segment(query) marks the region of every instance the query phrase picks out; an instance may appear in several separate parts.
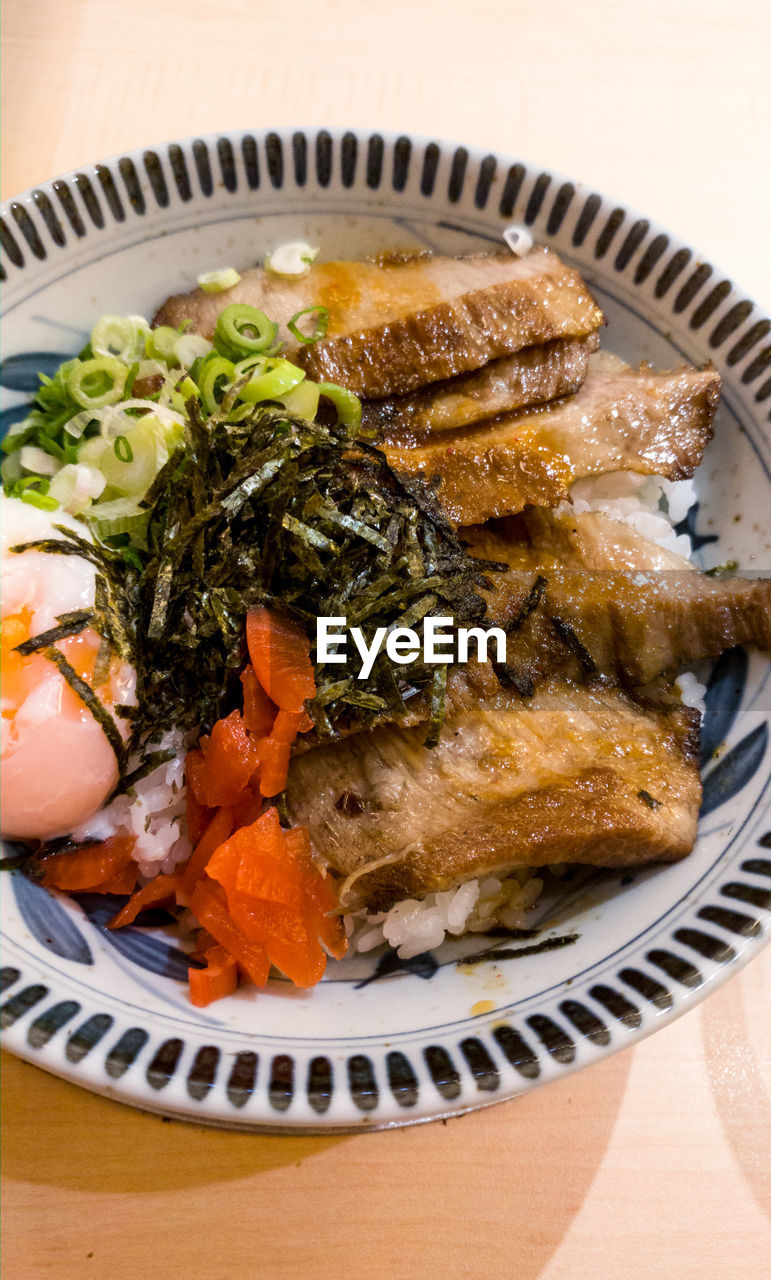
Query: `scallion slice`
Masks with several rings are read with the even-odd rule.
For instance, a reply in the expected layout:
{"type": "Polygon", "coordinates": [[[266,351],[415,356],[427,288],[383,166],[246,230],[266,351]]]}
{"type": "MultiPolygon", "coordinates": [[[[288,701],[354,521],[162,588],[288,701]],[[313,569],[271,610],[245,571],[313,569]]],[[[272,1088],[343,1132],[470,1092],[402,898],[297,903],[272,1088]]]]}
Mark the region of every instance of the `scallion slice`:
{"type": "Polygon", "coordinates": [[[105,477],[97,467],[84,462],[64,465],[51,482],[50,494],[65,510],[75,515],[81,514],[89,508],[93,500],[99,497],[106,487],[105,477]]]}
{"type": "Polygon", "coordinates": [[[318,410],[319,400],[319,387],[317,383],[306,379],[281,396],[280,402],[288,412],[310,422],[314,421],[318,410]]]}
{"type": "Polygon", "coordinates": [[[212,343],[205,338],[198,334],[186,334],[178,336],[174,345],[175,361],[179,366],[189,370],[197,358],[206,356],[213,350],[212,343]]]}
{"type": "Polygon", "coordinates": [[[312,263],[319,251],[306,242],[295,241],[283,244],[265,258],[265,265],[267,269],[275,274],[290,277],[298,277],[307,274],[312,263]]]}
{"type": "Polygon", "coordinates": [[[133,450],[128,438],[124,435],[120,435],[116,437],[113,445],[113,449],[116,456],[122,463],[129,463],[133,461],[133,450]]]}
{"type": "Polygon", "coordinates": [[[128,369],[125,364],[113,357],[99,357],[78,362],[69,375],[67,389],[74,400],[85,409],[96,409],[117,403],[123,396],[128,369]]]}
{"type": "Polygon", "coordinates": [[[264,372],[252,377],[239,391],[239,399],[249,403],[256,403],[268,400],[274,400],[290,391],[304,380],[305,375],[303,371],[286,360],[269,361],[264,372]]]}
{"type": "Polygon", "coordinates": [[[336,425],[342,425],[352,431],[358,427],[361,421],[362,411],[360,399],[353,393],[337,384],[319,383],[318,388],[320,395],[331,401],[337,412],[337,420],[336,425]]]}
{"type": "Polygon", "coordinates": [[[136,499],[144,495],[160,470],[168,460],[170,452],[165,429],[161,422],[150,413],[137,421],[127,420],[126,428],[114,438],[111,448],[102,455],[98,465],[108,484],[120,493],[136,499]]]}
{"type": "Polygon", "coordinates": [[[7,495],[21,499],[24,502],[44,510],[55,510],[59,505],[55,498],[49,496],[50,481],[45,477],[37,476],[29,476],[16,480],[6,488],[7,495]]]}
{"type": "Polygon", "coordinates": [[[223,310],[218,317],[215,329],[215,345],[221,354],[232,359],[239,359],[251,354],[260,353],[267,353],[275,341],[279,327],[262,312],[246,304],[233,304],[223,310]]]}
{"type": "Polygon", "coordinates": [[[287,328],[298,341],[303,344],[310,344],[315,342],[326,334],[329,320],[328,309],[321,305],[315,305],[303,309],[294,314],[287,324],[287,328]],[[312,332],[304,333],[299,327],[298,322],[302,317],[316,315],[316,319],[312,332]]]}
{"type": "Polygon", "coordinates": [[[107,315],[102,317],[93,328],[91,334],[91,348],[94,355],[115,358],[129,365],[140,360],[145,352],[146,341],[150,331],[147,321],[141,316],[136,315],[122,316],[107,315]]]}
{"type": "Polygon", "coordinates": [[[171,366],[175,361],[175,345],[181,336],[180,331],[170,326],[160,326],[150,332],[145,343],[145,353],[148,358],[160,360],[171,366]]]}
{"type": "Polygon", "coordinates": [[[200,274],[197,279],[198,286],[206,293],[218,293],[226,291],[234,287],[241,279],[240,273],[232,267],[228,267],[200,274]]]}
{"type": "Polygon", "coordinates": [[[31,445],[24,445],[19,452],[21,467],[26,471],[49,477],[54,475],[58,468],[56,459],[47,451],[39,447],[31,445]]]}
{"type": "Polygon", "coordinates": [[[100,515],[100,505],[96,505],[90,513],[89,526],[100,539],[128,534],[137,542],[144,544],[145,536],[151,513],[147,511],[140,511],[122,516],[104,517],[100,515]]]}
{"type": "Polygon", "coordinates": [[[237,376],[237,369],[230,360],[216,354],[212,354],[204,359],[198,371],[197,377],[199,392],[207,413],[212,414],[218,411],[222,398],[227,387],[237,376]]]}

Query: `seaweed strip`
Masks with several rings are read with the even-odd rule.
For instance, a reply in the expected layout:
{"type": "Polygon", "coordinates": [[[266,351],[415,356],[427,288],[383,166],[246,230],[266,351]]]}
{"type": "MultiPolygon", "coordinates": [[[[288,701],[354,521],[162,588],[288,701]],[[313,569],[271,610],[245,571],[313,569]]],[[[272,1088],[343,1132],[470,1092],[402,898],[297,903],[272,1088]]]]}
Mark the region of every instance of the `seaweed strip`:
{"type": "Polygon", "coordinates": [[[167,750],[160,750],[148,753],[140,764],[130,772],[124,775],[116,789],[112,794],[112,798],[127,792],[137,783],[163,764],[174,758],[174,752],[167,750]]]}
{"type": "Polygon", "coordinates": [[[447,676],[447,664],[442,664],[435,667],[431,689],[430,715],[424,745],[429,748],[435,747],[438,743],[442,728],[444,723],[446,707],[445,696],[447,676]]]}
{"type": "Polygon", "coordinates": [[[310,546],[323,551],[327,551],[334,555],[339,555],[341,548],[325,535],[309,526],[288,513],[285,513],[282,520],[282,527],[310,546]]]}
{"type": "Polygon", "coordinates": [[[118,762],[119,772],[123,773],[127,755],[125,745],[114,721],[89,684],[80,677],[61,652],[52,646],[43,652],[44,657],[54,663],[68,684],[84,703],[105,734],[118,762]]]}
{"type": "Polygon", "coordinates": [[[549,619],[552,626],[559,637],[563,642],[578,659],[587,674],[592,674],[596,672],[597,666],[592,656],[582,642],[571,625],[559,617],[554,616],[549,619]]]}
{"type": "MultiPolygon", "coordinates": [[[[529,593],[515,616],[506,626],[505,631],[510,634],[520,629],[530,614],[538,607],[547,583],[547,579],[544,575],[538,574],[530,589],[529,593]]],[[[509,567],[504,565],[504,569],[509,567]]]]}
{"type": "Polygon", "coordinates": [[[23,656],[28,656],[50,646],[60,640],[79,634],[91,625],[94,615],[92,610],[76,611],[69,615],[62,615],[59,619],[59,625],[35,636],[15,647],[14,651],[23,656]]]}
{"type": "Polygon", "coordinates": [[[457,966],[470,965],[506,959],[514,959],[542,953],[561,948],[575,943],[579,938],[578,933],[574,933],[546,939],[528,946],[517,948],[504,948],[475,953],[464,957],[456,962],[457,966]]]}
{"type": "Polygon", "coordinates": [[[112,651],[112,647],[109,641],[102,635],[97,652],[92,677],[94,690],[98,688],[104,684],[108,678],[110,667],[112,651]]]}

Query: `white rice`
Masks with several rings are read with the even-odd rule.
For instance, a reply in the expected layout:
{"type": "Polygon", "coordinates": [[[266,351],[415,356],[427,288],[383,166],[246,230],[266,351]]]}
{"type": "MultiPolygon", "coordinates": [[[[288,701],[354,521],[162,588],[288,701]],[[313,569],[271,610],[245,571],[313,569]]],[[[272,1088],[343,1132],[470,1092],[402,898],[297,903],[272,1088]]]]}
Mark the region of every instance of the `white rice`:
{"type": "Polygon", "coordinates": [[[493,926],[502,924],[512,930],[526,927],[531,912],[544,887],[539,870],[519,869],[503,880],[493,876],[468,881],[456,889],[430,894],[422,900],[410,899],[397,904],[386,913],[359,916],[354,920],[353,947],[357,952],[367,952],[385,942],[396,950],[400,958],[407,959],[439,946],[448,934],[457,936],[471,932],[486,932],[493,926]]]}
{"type": "Polygon", "coordinates": [[[658,476],[643,476],[628,472],[617,472],[577,481],[571,489],[572,509],[577,513],[593,511],[601,512],[629,525],[665,550],[689,558],[692,548],[688,534],[676,534],[673,527],[681,522],[696,499],[692,480],[671,481],[658,476]]]}
{"type": "MultiPolygon", "coordinates": [[[[175,729],[165,734],[152,750],[174,751],[173,758],[136,783],[130,792],[118,796],[107,806],[96,813],[71,835],[76,842],[91,839],[104,840],[114,835],[134,836],[136,842],[133,855],[143,875],[149,879],[160,873],[172,871],[176,865],[186,860],[193,850],[186,829],[186,791],[184,778],[185,742],[182,732],[175,729]]],[[[138,760],[131,760],[129,770],[138,764],[138,760]]]]}

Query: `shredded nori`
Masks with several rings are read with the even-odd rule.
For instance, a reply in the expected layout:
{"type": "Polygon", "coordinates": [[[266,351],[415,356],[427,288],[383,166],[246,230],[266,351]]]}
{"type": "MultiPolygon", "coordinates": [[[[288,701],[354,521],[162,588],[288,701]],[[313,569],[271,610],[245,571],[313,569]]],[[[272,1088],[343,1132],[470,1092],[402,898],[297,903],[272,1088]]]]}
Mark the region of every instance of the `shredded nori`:
{"type": "Polygon", "coordinates": [[[544,575],[538,574],[517,613],[505,627],[508,634],[518,631],[530,615],[540,604],[548,580],[544,575]]]}
{"type": "Polygon", "coordinates": [[[637,794],[638,798],[652,810],[658,809],[662,807],[663,802],[655,798],[645,789],[640,789],[637,794]]]}
{"type": "MultiPolygon", "coordinates": [[[[496,566],[471,557],[446,518],[430,484],[395,474],[381,451],[365,439],[352,439],[345,429],[293,417],[275,406],[226,406],[204,422],[196,401],[189,401],[185,442],[164,467],[143,503],[148,507],[147,550],[141,570],[117,548],[92,543],[60,525],[61,537],[24,545],[53,553],[82,555],[97,567],[96,600],[87,620],[136,671],[138,710],[118,709],[132,724],[131,749],[141,748],[146,762],[150,759],[148,743],[170,727],[208,732],[216,720],[241,702],[240,674],[246,661],[245,619],[248,609],[263,605],[289,615],[304,627],[314,646],[317,616],[342,616],[371,643],[377,628],[416,626],[430,612],[452,616],[456,627],[479,624],[487,610],[479,590],[489,585],[485,573],[496,566]]],[[[316,664],[317,697],[308,704],[319,737],[329,738],[404,710],[405,700],[424,688],[431,698],[427,745],[437,742],[443,721],[446,667],[417,660],[407,665],[394,663],[381,651],[367,680],[359,679],[361,660],[351,642],[346,664],[316,664]]],[[[56,663],[99,721],[125,766],[126,752],[113,719],[52,643],[80,623],[73,615],[47,636],[46,656],[56,663]]]]}
{"type": "Polygon", "coordinates": [[[55,664],[66,681],[85,704],[104,732],[115,754],[120,773],[124,771],[127,759],[126,747],[113,718],[88,683],[80,677],[61,651],[52,646],[43,652],[43,656],[55,664]]]}
{"type": "Polygon", "coordinates": [[[93,610],[88,609],[66,614],[60,615],[58,619],[59,625],[39,634],[16,646],[16,651],[22,656],[27,656],[49,647],[61,639],[70,637],[80,633],[92,624],[95,616],[93,610]]]}
{"type": "Polygon", "coordinates": [[[571,624],[559,617],[553,616],[549,620],[555,632],[572,653],[576,656],[587,674],[594,674],[597,670],[597,665],[594,659],[575,631],[571,624]]]}
{"type": "Polygon", "coordinates": [[[506,948],[492,949],[463,957],[456,962],[457,966],[470,965],[506,959],[514,959],[546,952],[564,947],[575,943],[580,936],[575,933],[543,939],[531,945],[517,948],[506,948]]]}
{"type": "Polygon", "coordinates": [[[515,688],[522,697],[529,698],[533,696],[535,691],[535,682],[531,674],[526,671],[521,670],[508,663],[494,663],[493,668],[501,685],[515,688]]]}

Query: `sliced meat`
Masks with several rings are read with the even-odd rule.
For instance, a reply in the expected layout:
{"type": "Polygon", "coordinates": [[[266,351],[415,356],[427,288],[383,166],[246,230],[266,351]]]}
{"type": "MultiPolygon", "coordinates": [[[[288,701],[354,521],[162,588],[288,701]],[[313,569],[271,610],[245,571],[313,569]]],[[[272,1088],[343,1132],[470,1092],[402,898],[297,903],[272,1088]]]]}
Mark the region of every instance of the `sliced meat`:
{"type": "Polygon", "coordinates": [[[590,371],[579,393],[542,407],[506,416],[461,432],[448,433],[415,448],[385,448],[390,464],[400,472],[438,478],[438,497],[451,519],[459,524],[472,524],[520,511],[527,504],[552,507],[567,498],[571,484],[578,478],[621,469],[679,479],[691,476],[712,433],[711,425],[721,388],[717,371],[684,369],[673,374],[627,369],[619,372],[590,371]]]}
{"type": "Polygon", "coordinates": [[[234,302],[249,303],[283,326],[298,311],[317,304],[326,307],[329,319],[325,338],[299,348],[290,338],[286,350],[316,380],[340,383],[369,400],[404,393],[428,383],[462,374],[526,347],[560,338],[586,336],[603,324],[603,317],[581,277],[549,250],[535,249],[521,259],[508,253],[454,258],[404,256],[380,262],[335,262],[314,264],[306,276],[292,282],[261,269],[246,272],[235,287],[222,294],[208,294],[199,289],[166,300],[153,323],[177,325],[191,320],[195,331],[212,336],[219,311],[234,302]]]}
{"type": "Polygon", "coordinates": [[[593,333],[584,338],[564,339],[528,348],[509,356],[493,361],[474,372],[428,386],[413,393],[363,403],[363,426],[375,431],[388,443],[408,446],[418,443],[427,435],[462,428],[483,420],[576,392],[585,379],[590,354],[598,349],[600,335],[593,333]]]}
{"type": "Polygon", "coordinates": [[[471,878],[507,872],[515,867],[577,862],[613,867],[680,859],[692,850],[701,793],[698,765],[698,714],[684,707],[656,709],[638,704],[617,690],[577,688],[555,681],[526,702],[504,692],[454,712],[436,749],[423,748],[420,731],[383,727],[307,753],[293,761],[287,798],[292,821],[308,824],[314,846],[346,880],[344,905],[384,909],[400,899],[449,888],[471,878]]]}
{"type": "MultiPolygon", "coordinates": [[[[687,558],[662,547],[636,530],[631,524],[600,511],[576,512],[567,503],[554,511],[529,506],[522,514],[518,528],[512,531],[515,543],[524,534],[541,563],[553,562],[565,567],[631,572],[642,570],[696,571],[696,566],[687,558]]],[[[512,544],[511,551],[517,555],[521,554],[512,544]]]]}
{"type": "Polygon", "coordinates": [[[489,575],[493,587],[487,598],[491,618],[508,630],[506,678],[523,692],[557,671],[569,677],[601,675],[635,687],[644,685],[663,675],[673,676],[685,666],[738,645],[752,644],[765,651],[771,650],[771,579],[715,578],[698,572],[690,562],[660,548],[622,522],[594,513],[577,514],[527,511],[523,520],[534,536],[531,544],[507,540],[506,532],[485,527],[463,531],[473,554],[512,564],[510,573],[489,575]],[[637,567],[634,572],[617,572],[616,548],[625,542],[637,567]],[[555,553],[562,534],[566,551],[563,568],[555,553]],[[545,556],[541,549],[539,533],[548,548],[545,556]]]}

